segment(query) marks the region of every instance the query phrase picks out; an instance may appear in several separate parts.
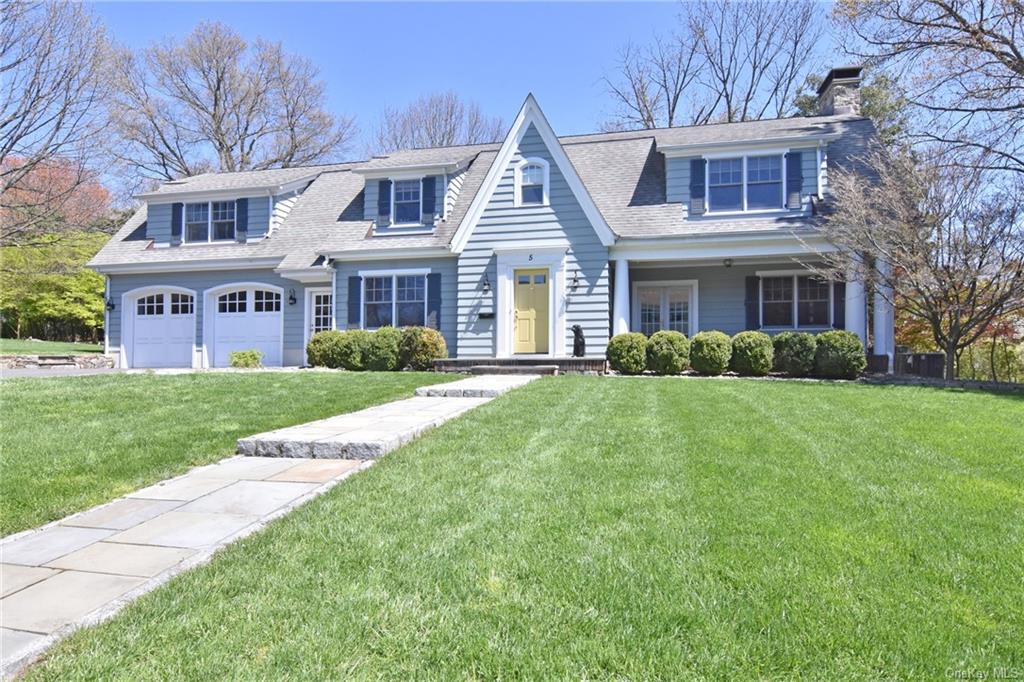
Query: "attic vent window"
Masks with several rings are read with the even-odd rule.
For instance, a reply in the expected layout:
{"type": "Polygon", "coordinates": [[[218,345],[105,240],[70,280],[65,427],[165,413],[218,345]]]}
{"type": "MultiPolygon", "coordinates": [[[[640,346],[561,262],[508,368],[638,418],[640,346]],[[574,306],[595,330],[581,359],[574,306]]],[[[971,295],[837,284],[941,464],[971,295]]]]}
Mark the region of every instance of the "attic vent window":
{"type": "Polygon", "coordinates": [[[516,167],[515,175],[514,206],[543,206],[548,204],[549,198],[549,167],[547,161],[539,159],[525,159],[516,167]]]}

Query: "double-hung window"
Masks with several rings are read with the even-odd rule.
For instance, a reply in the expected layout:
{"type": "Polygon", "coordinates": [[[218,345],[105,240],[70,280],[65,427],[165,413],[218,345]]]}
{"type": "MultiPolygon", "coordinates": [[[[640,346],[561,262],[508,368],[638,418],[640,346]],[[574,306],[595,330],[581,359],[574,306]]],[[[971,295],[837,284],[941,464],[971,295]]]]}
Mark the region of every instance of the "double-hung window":
{"type": "Polygon", "coordinates": [[[831,325],[832,282],[809,275],[785,275],[761,277],[761,326],[768,328],[823,328],[831,325]]]}
{"type": "Polygon", "coordinates": [[[394,210],[394,219],[396,224],[418,224],[422,221],[421,206],[421,180],[416,178],[411,180],[396,180],[393,184],[394,210]]]}
{"type": "Polygon", "coordinates": [[[368,276],[364,278],[363,328],[374,329],[384,326],[420,326],[425,324],[427,300],[426,293],[426,274],[401,275],[368,276]]]}
{"type": "Polygon", "coordinates": [[[783,209],[783,158],[781,154],[713,159],[708,161],[708,212],[726,212],[783,209]]]}
{"type": "Polygon", "coordinates": [[[184,219],[184,242],[189,243],[195,243],[219,241],[233,241],[236,237],[235,229],[236,223],[236,205],[234,201],[216,201],[212,202],[191,203],[185,204],[184,219]]]}
{"type": "Polygon", "coordinates": [[[549,167],[547,162],[540,158],[523,159],[515,169],[514,186],[514,206],[543,206],[548,203],[549,185],[549,167]]]}

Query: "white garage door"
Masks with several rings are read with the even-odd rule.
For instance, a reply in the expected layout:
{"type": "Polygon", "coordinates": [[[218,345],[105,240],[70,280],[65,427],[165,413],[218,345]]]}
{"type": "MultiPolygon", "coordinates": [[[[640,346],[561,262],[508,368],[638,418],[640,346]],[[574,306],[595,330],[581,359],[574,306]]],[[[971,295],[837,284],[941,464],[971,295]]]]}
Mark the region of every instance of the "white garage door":
{"type": "Polygon", "coordinates": [[[195,303],[193,295],[184,293],[162,292],[141,296],[135,300],[133,314],[132,344],[130,365],[137,368],[192,367],[195,330],[195,303]]]}
{"type": "Polygon", "coordinates": [[[282,340],[282,307],[281,294],[275,291],[257,288],[242,288],[219,294],[215,303],[213,365],[217,367],[230,366],[230,352],[255,349],[263,353],[263,366],[280,366],[282,362],[281,346],[282,340]]]}

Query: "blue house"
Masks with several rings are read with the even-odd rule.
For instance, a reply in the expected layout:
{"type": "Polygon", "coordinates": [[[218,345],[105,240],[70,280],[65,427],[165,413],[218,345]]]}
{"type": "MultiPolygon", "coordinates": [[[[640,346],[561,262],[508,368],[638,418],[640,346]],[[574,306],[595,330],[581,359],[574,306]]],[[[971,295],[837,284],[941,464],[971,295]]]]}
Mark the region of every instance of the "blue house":
{"type": "Polygon", "coordinates": [[[145,203],[89,264],[107,278],[106,348],[120,367],[214,367],[227,365],[231,351],[256,348],[263,352],[265,365],[302,365],[310,335],[322,330],[426,324],[442,331],[452,357],[461,359],[558,358],[572,355],[574,325],[584,332],[588,356],[602,357],[611,334],[675,329],[683,332],[846,328],[871,344],[875,356],[893,354],[893,314],[881,296],[874,301],[870,323],[864,285],[854,279],[823,282],[806,269],[832,248],[816,227],[829,194],[828,173],[864,152],[876,133],[857,105],[860,68],[833,69],[819,90],[820,116],[557,137],[534,98],[529,95],[501,143],[405,150],[359,162],[247,172],[205,174],[173,181],[139,197],[145,203]]]}

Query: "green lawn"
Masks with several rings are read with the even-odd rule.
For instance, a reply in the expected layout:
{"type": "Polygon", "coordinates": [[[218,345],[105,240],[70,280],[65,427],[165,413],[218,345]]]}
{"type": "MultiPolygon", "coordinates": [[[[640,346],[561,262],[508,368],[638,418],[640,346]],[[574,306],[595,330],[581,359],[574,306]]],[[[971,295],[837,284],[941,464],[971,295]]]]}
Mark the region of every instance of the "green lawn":
{"type": "Polygon", "coordinates": [[[6,355],[19,354],[33,355],[42,354],[67,354],[90,353],[103,353],[103,344],[46,341],[3,338],[0,341],[0,354],[6,355]]]}
{"type": "Polygon", "coordinates": [[[191,466],[212,462],[234,453],[236,440],[243,436],[318,419],[411,395],[414,387],[453,379],[451,375],[412,373],[359,374],[315,372],[290,373],[262,372],[241,374],[135,375],[4,380],[0,387],[2,426],[0,435],[0,536],[26,529],[109,500],[184,471],[191,466]]]}
{"type": "Polygon", "coordinates": [[[384,458],[380,464],[130,606],[111,622],[72,636],[29,673],[28,679],[499,679],[857,679],[946,678],[950,669],[1024,669],[1024,399],[922,388],[788,382],[561,377],[544,379],[486,405],[384,458]]]}

